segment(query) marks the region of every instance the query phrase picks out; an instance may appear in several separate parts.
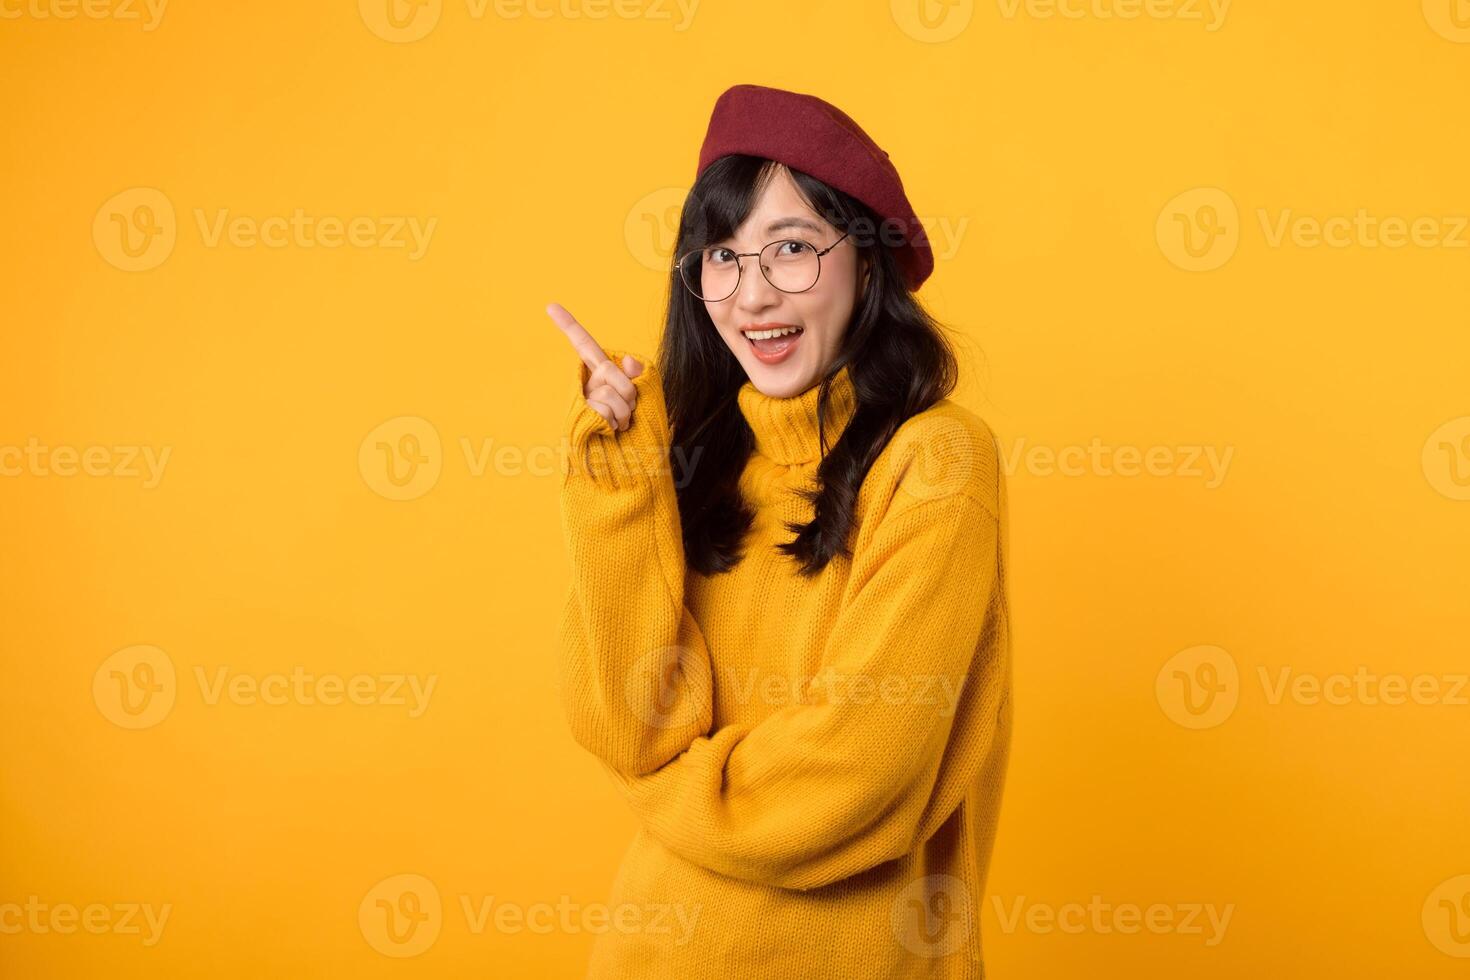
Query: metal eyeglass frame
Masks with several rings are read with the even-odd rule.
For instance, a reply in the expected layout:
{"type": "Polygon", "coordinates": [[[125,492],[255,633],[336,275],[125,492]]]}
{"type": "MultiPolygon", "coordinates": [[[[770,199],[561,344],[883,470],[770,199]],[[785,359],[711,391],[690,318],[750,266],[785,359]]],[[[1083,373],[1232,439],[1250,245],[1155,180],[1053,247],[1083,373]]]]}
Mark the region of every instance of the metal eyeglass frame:
{"type": "Polygon", "coordinates": [[[783,238],[769,242],[758,251],[749,253],[734,253],[737,264],[737,278],[731,291],[724,297],[714,300],[706,299],[692,288],[684,275],[683,263],[689,256],[704,251],[707,246],[687,251],[674,262],[673,269],[686,289],[702,302],[723,302],[738,292],[743,276],[744,264],[739,259],[754,256],[758,258],[770,246],[790,241],[796,241],[813,248],[817,259],[817,274],[811,285],[799,290],[785,290],[771,280],[763,264],[757,263],[761,270],[761,274],[772,287],[789,294],[797,294],[808,291],[814,287],[820,279],[822,263],[821,258],[834,249],[844,240],[849,237],[850,232],[844,232],[841,237],[825,248],[817,250],[815,245],[801,238],[783,238]]]}

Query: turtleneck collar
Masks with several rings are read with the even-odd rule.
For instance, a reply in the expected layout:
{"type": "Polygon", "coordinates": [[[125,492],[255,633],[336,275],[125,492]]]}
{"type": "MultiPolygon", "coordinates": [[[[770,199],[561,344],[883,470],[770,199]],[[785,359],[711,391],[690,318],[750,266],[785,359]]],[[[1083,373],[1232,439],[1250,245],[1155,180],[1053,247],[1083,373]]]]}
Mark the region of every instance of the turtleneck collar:
{"type": "MultiPolygon", "coordinates": [[[[755,452],[780,465],[790,466],[817,462],[821,457],[817,415],[820,381],[802,393],[786,398],[777,398],[765,395],[748,380],[739,389],[738,402],[741,413],[755,435],[755,452]]],[[[832,379],[825,426],[826,444],[830,451],[856,410],[856,399],[847,364],[832,379]]]]}

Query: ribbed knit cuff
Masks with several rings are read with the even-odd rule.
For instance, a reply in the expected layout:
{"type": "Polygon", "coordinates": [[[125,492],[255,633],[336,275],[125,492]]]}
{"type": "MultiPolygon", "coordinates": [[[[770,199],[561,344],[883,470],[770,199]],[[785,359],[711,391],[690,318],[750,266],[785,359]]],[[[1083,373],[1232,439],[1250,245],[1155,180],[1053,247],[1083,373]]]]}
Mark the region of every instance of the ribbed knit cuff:
{"type": "MultiPolygon", "coordinates": [[[[631,380],[638,394],[629,429],[619,432],[587,402],[584,393],[591,371],[579,359],[568,415],[569,445],[567,477],[587,479],[600,486],[616,489],[647,485],[671,473],[669,462],[671,440],[661,382],[652,362],[635,353],[633,357],[643,364],[643,372],[631,380]]],[[[620,367],[626,351],[604,348],[604,353],[620,367]]]]}

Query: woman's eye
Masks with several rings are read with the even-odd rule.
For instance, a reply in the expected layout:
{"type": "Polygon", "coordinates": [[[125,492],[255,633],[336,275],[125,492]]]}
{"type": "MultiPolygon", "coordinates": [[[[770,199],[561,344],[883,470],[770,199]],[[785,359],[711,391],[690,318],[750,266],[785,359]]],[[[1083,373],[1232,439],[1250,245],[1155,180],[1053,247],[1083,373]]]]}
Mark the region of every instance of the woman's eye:
{"type": "Polygon", "coordinates": [[[788,240],[781,243],[778,249],[778,254],[788,256],[797,256],[810,247],[805,242],[797,240],[788,240]]]}
{"type": "Polygon", "coordinates": [[[706,253],[706,260],[712,264],[722,264],[727,263],[733,259],[733,253],[728,248],[709,248],[706,253]]]}

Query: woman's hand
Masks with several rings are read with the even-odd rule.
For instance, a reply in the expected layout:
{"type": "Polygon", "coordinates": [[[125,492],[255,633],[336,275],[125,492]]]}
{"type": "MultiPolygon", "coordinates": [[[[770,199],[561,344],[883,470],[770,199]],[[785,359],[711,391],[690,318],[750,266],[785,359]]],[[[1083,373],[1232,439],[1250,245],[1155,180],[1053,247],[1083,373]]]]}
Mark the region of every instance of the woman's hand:
{"type": "Polygon", "coordinates": [[[560,304],[552,303],[547,306],[547,313],[564,333],[590,372],[583,394],[588,404],[604,418],[615,431],[625,431],[631,424],[632,415],[637,403],[637,390],[630,379],[642,374],[643,365],[630,355],[624,356],[622,368],[606,356],[602,348],[582,325],[560,304]]]}

